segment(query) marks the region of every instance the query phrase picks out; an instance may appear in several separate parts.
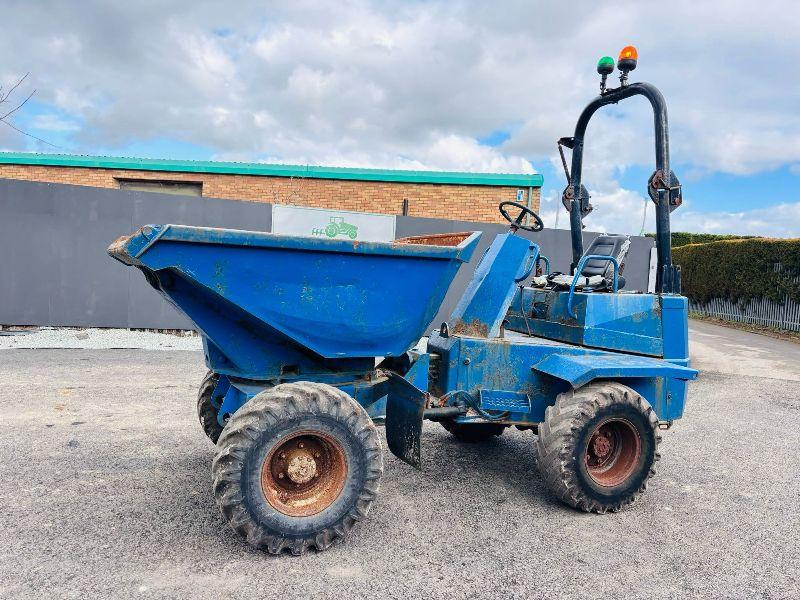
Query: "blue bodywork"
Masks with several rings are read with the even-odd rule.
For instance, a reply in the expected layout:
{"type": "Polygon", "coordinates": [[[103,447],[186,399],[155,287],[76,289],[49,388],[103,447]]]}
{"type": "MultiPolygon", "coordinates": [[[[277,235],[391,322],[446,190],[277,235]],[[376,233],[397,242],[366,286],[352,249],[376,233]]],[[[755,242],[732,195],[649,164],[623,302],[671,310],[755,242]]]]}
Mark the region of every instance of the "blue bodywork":
{"type": "Polygon", "coordinates": [[[374,367],[374,357],[402,355],[420,339],[436,313],[460,265],[471,258],[481,233],[462,234],[463,240],[455,246],[434,246],[411,243],[382,243],[273,235],[266,233],[168,225],[149,225],[112,247],[112,256],[144,270],[157,291],[193,321],[203,335],[209,369],[219,373],[245,379],[268,380],[291,371],[296,373],[362,371],[366,363],[374,367]]]}
{"type": "Polygon", "coordinates": [[[569,293],[553,290],[523,288],[517,290],[508,315],[509,328],[521,332],[578,345],[659,357],[663,357],[664,347],[661,304],[665,297],[652,294],[579,292],[575,294],[573,303],[574,317],[570,314],[569,293]]]}
{"type": "Polygon", "coordinates": [[[203,336],[207,366],[221,376],[212,397],[221,422],[261,390],[286,381],[319,381],[341,388],[365,407],[375,419],[385,417],[390,450],[411,464],[420,465],[419,439],[422,419],[445,409],[456,410],[447,416],[463,423],[488,421],[527,426],[538,424],[558,394],[598,379],[621,380],[647,398],[662,422],[681,417],[686,397],[686,382],[698,373],[688,366],[687,299],[672,294],[540,290],[523,286],[541,259],[539,246],[511,233],[498,235],[485,253],[451,318],[431,335],[425,348],[415,348],[436,314],[461,264],[471,259],[480,233],[451,234],[377,243],[282,236],[264,233],[152,224],[113,243],[108,252],[118,260],[142,269],[151,285],[191,319],[203,336]]]}

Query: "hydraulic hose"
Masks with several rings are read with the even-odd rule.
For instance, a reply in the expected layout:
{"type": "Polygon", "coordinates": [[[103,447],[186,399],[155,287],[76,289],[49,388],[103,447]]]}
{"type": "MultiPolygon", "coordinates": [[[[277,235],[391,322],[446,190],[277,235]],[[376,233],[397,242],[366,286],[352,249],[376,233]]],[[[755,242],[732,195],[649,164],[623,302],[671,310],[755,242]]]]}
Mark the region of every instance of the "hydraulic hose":
{"type": "Polygon", "coordinates": [[[476,411],[480,417],[488,421],[498,421],[505,420],[510,415],[509,411],[503,411],[496,414],[493,414],[481,408],[480,403],[470,394],[463,390],[456,390],[446,394],[441,398],[445,400],[446,405],[451,399],[459,399],[468,407],[476,411]]]}

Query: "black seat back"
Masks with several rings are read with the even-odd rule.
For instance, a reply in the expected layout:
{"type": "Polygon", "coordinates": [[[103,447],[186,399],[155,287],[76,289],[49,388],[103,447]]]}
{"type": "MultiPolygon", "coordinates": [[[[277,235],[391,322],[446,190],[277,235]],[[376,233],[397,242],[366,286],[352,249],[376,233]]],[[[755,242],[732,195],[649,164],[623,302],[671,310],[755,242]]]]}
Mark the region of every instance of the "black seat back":
{"type": "MultiPolygon", "coordinates": [[[[625,258],[630,245],[630,241],[628,237],[623,235],[601,235],[596,238],[585,252],[583,256],[592,255],[612,256],[617,259],[621,276],[625,258]]],[[[599,275],[605,277],[613,277],[613,264],[609,261],[604,261],[596,259],[590,259],[585,265],[581,273],[582,276],[589,277],[599,275]]]]}

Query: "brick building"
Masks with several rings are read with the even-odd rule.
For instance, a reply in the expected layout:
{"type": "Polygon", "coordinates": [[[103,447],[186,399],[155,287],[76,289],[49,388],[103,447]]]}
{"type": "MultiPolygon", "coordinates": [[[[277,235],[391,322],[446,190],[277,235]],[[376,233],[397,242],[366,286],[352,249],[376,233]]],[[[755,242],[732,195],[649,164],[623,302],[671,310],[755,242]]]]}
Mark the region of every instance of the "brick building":
{"type": "Polygon", "coordinates": [[[519,200],[539,211],[542,175],[469,173],[341,168],[251,163],[212,162],[17,153],[0,153],[0,178],[59,183],[109,188],[131,189],[325,208],[486,222],[501,221],[496,206],[501,200],[519,200]]]}

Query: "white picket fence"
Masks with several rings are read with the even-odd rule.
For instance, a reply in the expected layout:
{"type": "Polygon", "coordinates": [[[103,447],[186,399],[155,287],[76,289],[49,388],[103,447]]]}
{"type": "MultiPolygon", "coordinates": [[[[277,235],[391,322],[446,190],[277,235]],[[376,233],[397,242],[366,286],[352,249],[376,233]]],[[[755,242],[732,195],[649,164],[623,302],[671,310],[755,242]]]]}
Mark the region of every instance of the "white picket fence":
{"type": "Polygon", "coordinates": [[[764,298],[751,300],[745,307],[724,298],[715,298],[704,304],[690,301],[688,310],[706,315],[723,319],[772,327],[785,330],[800,331],[800,303],[795,302],[787,299],[783,305],[764,298]]]}

